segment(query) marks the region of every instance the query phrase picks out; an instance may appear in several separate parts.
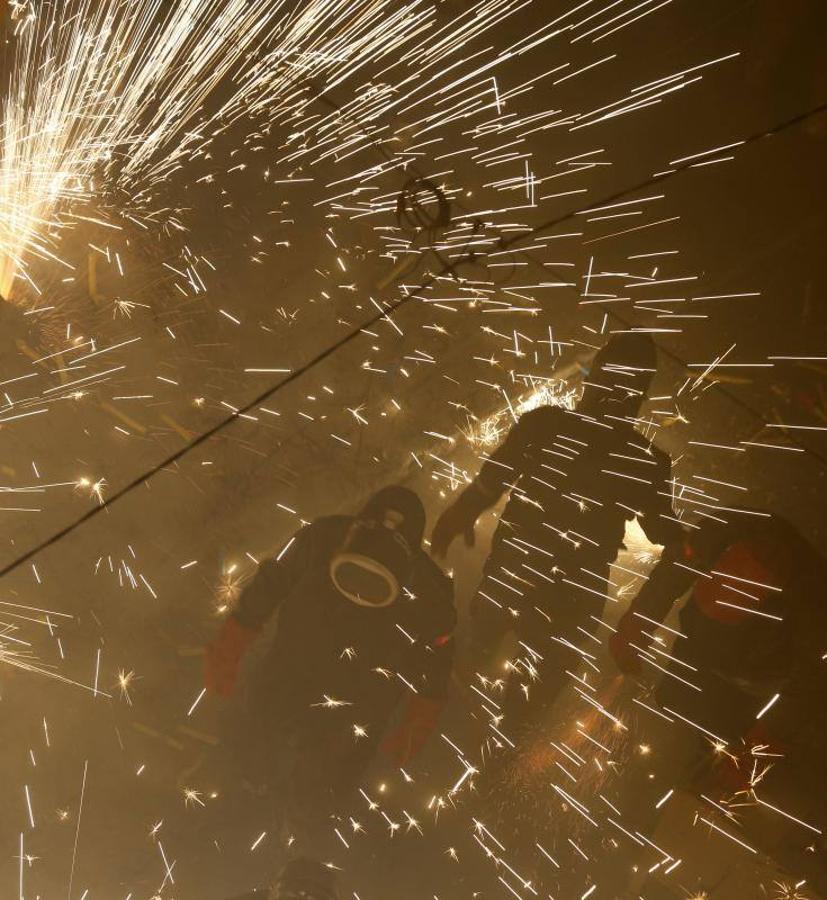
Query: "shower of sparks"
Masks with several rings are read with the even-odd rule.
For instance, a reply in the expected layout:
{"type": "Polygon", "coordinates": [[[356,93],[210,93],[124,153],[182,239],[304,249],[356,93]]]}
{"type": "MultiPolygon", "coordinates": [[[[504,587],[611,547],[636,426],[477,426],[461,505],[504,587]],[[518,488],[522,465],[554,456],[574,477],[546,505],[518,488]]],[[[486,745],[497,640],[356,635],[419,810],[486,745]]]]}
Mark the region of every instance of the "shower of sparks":
{"type": "MultiPolygon", "coordinates": [[[[318,515],[355,507],[374,484],[411,479],[433,513],[469,481],[522,415],[543,405],[575,410],[591,353],[613,333],[639,327],[673,350],[683,335],[710,351],[671,366],[637,423],[643,469],[653,441],[670,447],[676,460],[667,492],[684,522],[725,517],[751,497],[746,468],[775,457],[805,462],[801,442],[827,430],[823,347],[754,357],[748,336],[719,341],[715,310],[760,302],[755,283],[716,283],[714,268],[683,257],[680,205],[666,182],[605,202],[597,187],[613,167],[628,179],[616,120],[641,116],[643,144],[659,146],[657,112],[740,65],[738,51],[703,54],[675,65],[643,53],[628,74],[626,37],[675,12],[671,0],[575,0],[559,10],[540,0],[2,0],[0,31],[6,54],[0,126],[0,478],[8,559],[90,509],[102,513],[94,526],[55,543],[0,585],[0,700],[22,725],[6,744],[19,789],[13,860],[19,889],[66,863],[43,838],[49,817],[75,830],[68,889],[74,895],[202,890],[213,865],[263,881],[272,825],[250,798],[274,797],[250,772],[240,787],[213,762],[220,746],[217,702],[202,685],[202,644],[279,544],[287,556],[296,530],[318,515]],[[745,389],[755,373],[777,375],[778,405],[766,421],[714,430],[704,404],[720,384],[745,389]],[[225,417],[233,424],[136,485],[121,507],[107,504],[117,489],[225,417]],[[98,743],[108,761],[90,787],[51,778],[98,743]],[[247,404],[355,328],[359,336],[284,390],[247,404]],[[242,836],[243,854],[208,818],[214,807],[242,836]],[[131,855],[129,886],[108,855],[131,855]],[[562,228],[541,225],[571,208],[581,209],[562,228]],[[817,385],[800,392],[795,377],[817,385]]],[[[756,810],[800,834],[808,854],[822,853],[823,823],[801,800],[773,794],[772,776],[791,764],[773,742],[726,743],[692,710],[659,706],[650,676],[689,679],[678,630],[646,619],[645,677],[620,681],[605,657],[612,619],[581,641],[522,645],[495,674],[455,672],[456,699],[432,741],[433,766],[388,767],[330,822],[332,868],[349,871],[363,841],[371,858],[401,840],[419,874],[480,873],[503,896],[610,897],[613,867],[644,873],[689,897],[700,832],[727,858],[758,857],[747,823],[756,810]],[[543,656],[570,652],[567,691],[546,727],[518,736],[503,708],[506,682],[520,678],[524,695],[543,689],[543,656]],[[735,785],[690,791],[671,777],[656,725],[702,743],[701,774],[735,773],[735,785]],[[651,811],[681,820],[659,831],[641,824],[628,786],[641,768],[655,785],[651,811]]],[[[635,517],[627,524],[623,551],[600,586],[556,563],[545,547],[518,544],[524,568],[502,574],[492,602],[518,617],[508,600],[530,578],[558,581],[624,610],[662,554],[635,517]]],[[[688,164],[687,183],[732,164],[745,141],[717,127],[713,139],[690,128],[649,173],[657,178],[688,164]]],[[[312,705],[315,718],[341,723],[344,744],[363,750],[381,737],[368,711],[332,682],[312,705]]],[[[792,900],[811,896],[799,872],[773,872],[762,894],[792,900]]],[[[791,693],[769,686],[747,711],[762,726],[790,704],[791,693]]],[[[377,666],[367,674],[383,687],[417,691],[403,673],[377,666]]],[[[548,526],[563,543],[588,542],[575,520],[548,526]]],[[[773,586],[731,582],[740,612],[754,612],[751,590],[773,586]]],[[[356,668],[371,649],[339,643],[338,662],[356,668]]],[[[576,495],[571,509],[585,520],[592,500],[576,495]]]]}
{"type": "Polygon", "coordinates": [[[429,15],[425,3],[415,0],[391,11],[391,0],[315,0],[299,5],[283,0],[180,0],[174,4],[152,0],[29,0],[10,4],[11,80],[4,94],[0,135],[0,297],[10,298],[17,278],[35,285],[29,272],[33,258],[54,262],[71,275],[75,267],[60,255],[61,232],[91,222],[115,233],[127,227],[183,229],[178,213],[165,207],[156,194],[164,182],[187,163],[208,153],[212,140],[235,119],[277,106],[300,115],[293,94],[316,77],[332,88],[370,60],[383,57],[426,28],[429,15]],[[233,86],[222,102],[212,102],[218,88],[229,78],[233,86]]]}
{"type": "Polygon", "coordinates": [[[579,391],[564,381],[549,380],[547,383],[536,386],[527,394],[514,403],[510,403],[503,409],[480,422],[475,422],[465,430],[465,436],[473,447],[482,449],[496,447],[502,440],[516,419],[524,413],[545,405],[558,406],[568,409],[574,408],[579,391]]]}

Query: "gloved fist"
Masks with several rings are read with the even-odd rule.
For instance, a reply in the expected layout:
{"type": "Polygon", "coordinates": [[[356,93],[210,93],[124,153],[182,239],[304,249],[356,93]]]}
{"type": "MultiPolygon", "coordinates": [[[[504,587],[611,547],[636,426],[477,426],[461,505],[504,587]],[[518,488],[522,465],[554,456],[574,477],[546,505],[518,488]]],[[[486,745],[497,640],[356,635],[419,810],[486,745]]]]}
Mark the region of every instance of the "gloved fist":
{"type": "Polygon", "coordinates": [[[205,686],[210,693],[225,697],[230,696],[235,688],[242,659],[258,634],[257,630],[242,625],[234,616],[230,616],[225,621],[214,640],[207,646],[205,654],[205,686]]]}
{"type": "Polygon", "coordinates": [[[460,534],[464,534],[466,546],[473,547],[475,543],[475,528],[476,516],[461,496],[457,501],[442,513],[437,522],[431,537],[431,551],[436,558],[444,558],[451,544],[460,534]]]}
{"type": "Polygon", "coordinates": [[[408,701],[401,723],[385,740],[382,745],[382,750],[396,765],[403,767],[419,755],[436,727],[441,712],[444,705],[443,701],[412,694],[408,701]]]}
{"type": "Polygon", "coordinates": [[[630,609],[623,616],[618,624],[617,631],[610,636],[609,647],[611,654],[618,669],[624,674],[633,675],[641,674],[641,663],[639,653],[633,644],[641,646],[645,639],[641,621],[630,609]]]}

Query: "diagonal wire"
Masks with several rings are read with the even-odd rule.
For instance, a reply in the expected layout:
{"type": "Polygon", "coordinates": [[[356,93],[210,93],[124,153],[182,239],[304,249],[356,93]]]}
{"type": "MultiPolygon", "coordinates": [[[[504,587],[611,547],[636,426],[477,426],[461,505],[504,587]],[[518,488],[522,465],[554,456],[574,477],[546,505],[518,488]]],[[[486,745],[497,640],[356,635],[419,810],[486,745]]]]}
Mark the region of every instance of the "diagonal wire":
{"type": "MultiPolygon", "coordinates": [[[[416,288],[378,312],[343,336],[340,340],[324,349],[301,366],[203,433],[121,487],[105,500],[0,568],[0,578],[4,577],[49,547],[55,544],[103,512],[164,469],[175,463],[218,433],[323,362],[360,335],[364,329],[376,324],[404,306],[446,274],[454,274],[457,268],[475,260],[475,254],[471,252],[427,277],[416,288]]],[[[596,205],[608,205],[624,197],[674,177],[694,165],[693,161],[686,161],[661,174],[649,177],[632,186],[622,189],[588,205],[542,222],[530,231],[500,242],[500,250],[511,249],[527,238],[556,228],[596,205]]],[[[753,133],[741,142],[741,148],[795,127],[827,110],[827,101],[776,124],[771,129],[753,133]]],[[[717,385],[719,391],[753,416],[763,421],[763,416],[736,395],[717,385]]],[[[827,457],[798,441],[794,435],[788,435],[791,441],[827,465],[827,457]]],[[[667,353],[675,360],[685,365],[685,361],[673,354],[667,353]]]]}

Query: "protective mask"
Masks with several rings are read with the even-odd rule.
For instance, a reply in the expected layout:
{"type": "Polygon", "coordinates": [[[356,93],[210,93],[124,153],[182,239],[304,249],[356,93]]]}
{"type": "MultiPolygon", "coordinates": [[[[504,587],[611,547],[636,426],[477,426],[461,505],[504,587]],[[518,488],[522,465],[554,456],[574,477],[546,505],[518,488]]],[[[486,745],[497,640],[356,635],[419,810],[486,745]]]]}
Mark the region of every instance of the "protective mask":
{"type": "Polygon", "coordinates": [[[408,542],[398,529],[403,520],[400,514],[392,510],[387,510],[382,521],[368,520],[358,520],[353,523],[342,547],[331,559],[329,574],[336,589],[350,601],[360,606],[378,608],[389,606],[396,601],[409,576],[412,556],[408,542]]]}

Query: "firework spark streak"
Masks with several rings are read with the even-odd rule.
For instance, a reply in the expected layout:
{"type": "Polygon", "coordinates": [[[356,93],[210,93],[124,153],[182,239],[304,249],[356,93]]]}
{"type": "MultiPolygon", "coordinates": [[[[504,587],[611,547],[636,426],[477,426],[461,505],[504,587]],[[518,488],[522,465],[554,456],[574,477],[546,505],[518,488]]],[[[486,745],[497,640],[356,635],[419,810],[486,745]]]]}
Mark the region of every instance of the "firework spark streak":
{"type": "MultiPolygon", "coordinates": [[[[635,659],[647,663],[642,680],[615,677],[607,648],[622,633],[613,616],[647,583],[661,552],[644,531],[648,515],[591,485],[571,485],[567,463],[595,449],[584,439],[559,434],[530,477],[495,457],[517,423],[542,407],[573,422],[596,349],[618,330],[652,332],[658,338],[662,392],[627,423],[636,435],[599,475],[651,486],[654,442],[668,446],[676,466],[658,482],[661,517],[687,529],[731,520],[737,505],[752,499],[751,478],[739,469],[773,456],[811,463],[827,417],[820,385],[796,407],[773,408],[772,420],[743,397],[752,377],[781,378],[780,368],[823,374],[824,347],[765,346],[757,353],[734,310],[765,308],[767,285],[716,280],[715,261],[701,260],[670,188],[720,176],[764,139],[807,121],[809,113],[664,135],[658,110],[680,108],[705,79],[742,71],[749,55],[710,40],[709,47],[682,47],[663,67],[664,33],[681,18],[671,0],[575,0],[550,12],[546,0],[1,0],[5,54],[0,120],[0,511],[9,517],[7,553],[0,567],[0,688],[21,725],[7,744],[20,825],[7,855],[21,898],[41,889],[54,868],[62,885],[69,855],[52,853],[52,823],[70,822],[69,898],[114,886],[115,855],[132,856],[117,890],[203,891],[239,864],[252,883],[282,849],[284,830],[253,809],[248,792],[272,790],[252,774],[242,790],[213,764],[219,701],[208,693],[201,671],[204,638],[239,606],[254,574],[285,563],[316,516],[356,507],[356,495],[381,481],[412,483],[432,515],[472,483],[481,465],[499,464],[507,493],[541,519],[544,532],[522,531],[503,513],[499,525],[511,556],[485,577],[479,596],[508,624],[538,616],[510,657],[454,670],[455,695],[431,743],[433,766],[387,766],[379,758],[352,799],[327,820],[331,865],[354,880],[361,842],[379,859],[386,841],[404,844],[424,894],[449,897],[446,871],[416,846],[507,896],[610,897],[630,869],[686,894],[708,852],[694,846],[695,835],[723,856],[764,858],[749,817],[758,811],[812,841],[826,830],[810,797],[790,795],[772,782],[791,765],[770,739],[742,742],[706,716],[716,702],[685,633],[636,612],[635,659]],[[592,528],[610,502],[637,518],[628,520],[622,550],[606,569],[572,550],[603,550],[592,528]],[[556,675],[566,692],[524,733],[515,721],[510,695],[536,699],[556,675]],[[684,748],[699,748],[698,776],[738,775],[740,790],[689,787],[679,764],[684,748]],[[561,624],[546,601],[553,593],[595,610],[574,629],[561,624]],[[722,426],[704,399],[713,394],[746,415],[759,431],[742,432],[741,422],[722,426]],[[632,27],[656,50],[625,65],[632,27]],[[238,848],[207,817],[229,810],[238,848]],[[623,146],[637,114],[648,123],[631,155],[623,146]],[[78,317],[62,313],[66,294],[77,295],[78,317]],[[54,766],[72,773],[65,785],[47,777],[54,766]],[[87,770],[94,768],[95,803],[88,805],[87,770]],[[661,682],[677,692],[667,706],[657,692],[661,682]],[[49,324],[48,348],[29,334],[49,324]]],[[[320,728],[367,752],[383,729],[348,684],[332,676],[306,702],[320,728]]],[[[688,555],[674,566],[700,579],[729,578],[714,606],[779,631],[788,617],[755,607],[763,593],[781,594],[774,580],[707,570],[688,555]]],[[[744,711],[752,728],[795,714],[797,691],[771,683],[750,695],[744,711]]],[[[414,676],[381,659],[364,674],[383,688],[426,699],[414,676]]],[[[332,652],[337,665],[355,670],[371,656],[367,635],[348,635],[332,652]]],[[[455,543],[458,599],[483,554],[462,556],[455,543]]],[[[314,671],[312,636],[303,642],[291,690],[314,671]]],[[[267,701],[254,697],[249,737],[266,733],[267,701]]],[[[394,624],[405,649],[422,648],[417,629],[394,624]]],[[[778,896],[804,897],[804,881],[776,882],[778,896]]],[[[497,517],[496,503],[479,520],[478,548],[497,517]]],[[[610,433],[624,417],[595,416],[592,424],[610,433]]]]}
{"type": "Polygon", "coordinates": [[[390,0],[320,0],[298,6],[285,0],[183,0],[174,4],[159,0],[34,0],[12,7],[10,79],[3,99],[0,132],[0,296],[10,297],[15,277],[28,281],[30,259],[39,258],[72,268],[58,253],[59,233],[86,221],[116,230],[132,222],[144,228],[160,224],[179,229],[181,224],[156,206],[153,191],[191,158],[204,153],[211,139],[231,120],[282,97],[303,80],[323,74],[337,83],[367,60],[393,51],[395,44],[420,31],[427,16],[423,3],[414,1],[389,15],[390,0]],[[209,107],[211,99],[224,80],[230,81],[229,96],[209,107]]]}

